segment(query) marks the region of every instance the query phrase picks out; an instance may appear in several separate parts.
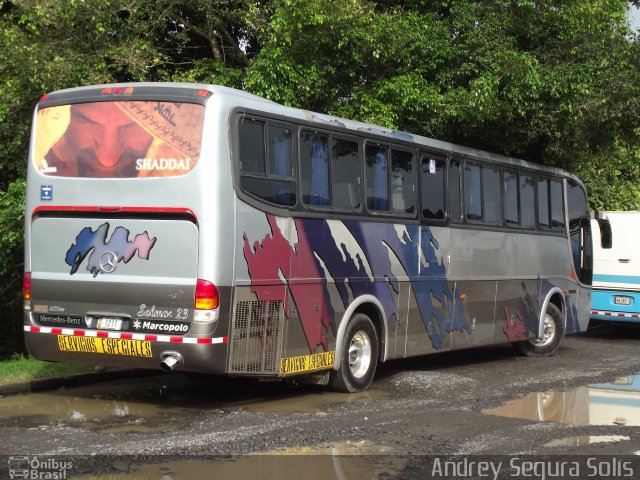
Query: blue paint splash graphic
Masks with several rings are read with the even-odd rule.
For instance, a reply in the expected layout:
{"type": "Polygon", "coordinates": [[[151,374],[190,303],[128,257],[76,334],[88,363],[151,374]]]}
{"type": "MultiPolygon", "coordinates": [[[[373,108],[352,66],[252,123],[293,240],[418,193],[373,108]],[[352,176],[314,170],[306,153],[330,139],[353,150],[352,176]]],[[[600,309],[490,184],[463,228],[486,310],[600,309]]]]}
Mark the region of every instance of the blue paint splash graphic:
{"type": "Polygon", "coordinates": [[[133,241],[129,241],[129,230],[120,226],[115,228],[108,242],[107,237],[110,226],[108,222],[99,226],[95,231],[89,227],[85,227],[78,235],[75,242],[66,253],[65,261],[71,268],[70,275],[75,274],[85,258],[89,256],[86,269],[95,277],[100,273],[106,273],[101,266],[100,262],[103,255],[110,252],[115,255],[116,263],[122,262],[127,263],[137,254],[140,259],[149,260],[149,254],[157,239],[156,237],[150,239],[147,232],[136,235],[133,241]]]}

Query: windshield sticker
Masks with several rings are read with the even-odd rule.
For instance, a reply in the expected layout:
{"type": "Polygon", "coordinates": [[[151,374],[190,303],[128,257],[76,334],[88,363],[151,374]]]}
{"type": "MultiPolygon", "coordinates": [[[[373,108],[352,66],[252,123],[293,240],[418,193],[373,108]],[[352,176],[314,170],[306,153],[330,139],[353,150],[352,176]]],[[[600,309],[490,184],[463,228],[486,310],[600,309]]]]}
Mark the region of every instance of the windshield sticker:
{"type": "Polygon", "coordinates": [[[36,143],[33,161],[40,174],[50,176],[104,178],[122,178],[184,175],[194,168],[199,158],[204,114],[204,106],[195,104],[167,102],[135,101],[109,101],[57,106],[40,109],[37,114],[36,127],[36,143]]]}
{"type": "Polygon", "coordinates": [[[53,187],[50,185],[41,185],[40,190],[40,197],[41,201],[52,201],[53,199],[53,187]]]}
{"type": "Polygon", "coordinates": [[[156,237],[150,239],[147,232],[136,235],[133,241],[129,241],[130,231],[120,226],[115,228],[108,242],[107,241],[108,232],[110,227],[109,223],[103,223],[95,231],[90,227],[85,227],[78,235],[75,242],[67,251],[65,261],[71,268],[70,274],[73,275],[78,269],[88,255],[89,257],[86,269],[95,277],[100,273],[106,274],[115,272],[119,262],[128,263],[137,253],[138,257],[148,261],[150,252],[156,242],[156,237]]]}

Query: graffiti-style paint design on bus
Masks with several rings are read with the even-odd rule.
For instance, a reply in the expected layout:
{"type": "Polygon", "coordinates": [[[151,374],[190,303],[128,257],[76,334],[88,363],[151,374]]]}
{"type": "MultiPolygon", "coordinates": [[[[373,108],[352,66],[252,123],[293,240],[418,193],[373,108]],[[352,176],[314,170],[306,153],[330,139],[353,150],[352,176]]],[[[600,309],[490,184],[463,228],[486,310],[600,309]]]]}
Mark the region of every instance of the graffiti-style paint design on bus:
{"type": "Polygon", "coordinates": [[[437,255],[439,244],[428,227],[318,219],[294,219],[291,224],[294,231],[283,233],[275,216],[267,214],[267,220],[272,231],[251,246],[245,231],[243,248],[252,284],[251,289],[260,301],[275,300],[283,301],[287,319],[292,315],[288,291],[298,312],[310,351],[315,352],[320,345],[327,350],[327,333],[335,334],[334,311],[329,298],[329,283],[337,290],[345,310],[353,299],[366,294],[372,295],[380,301],[388,321],[401,321],[395,297],[400,293],[400,281],[410,281],[426,329],[436,350],[443,349],[443,341],[447,334],[454,331],[463,331],[471,335],[471,325],[466,319],[460,296],[449,288],[444,265],[437,255]],[[434,300],[441,304],[441,308],[434,307],[434,300]]]}
{"type": "MultiPolygon", "coordinates": [[[[523,341],[529,338],[529,332],[535,332],[538,327],[538,314],[540,306],[536,307],[533,299],[528,291],[524,282],[522,282],[522,294],[519,300],[518,308],[512,313],[507,305],[504,306],[504,315],[505,319],[503,329],[504,332],[510,342],[514,342],[523,341]]],[[[538,278],[538,292],[540,292],[542,281],[538,278]]],[[[538,295],[538,299],[545,298],[538,295]]]]}
{"type": "Polygon", "coordinates": [[[95,231],[90,227],[85,227],[77,236],[75,241],[66,253],[65,261],[71,268],[70,275],[74,275],[87,256],[89,256],[86,269],[95,277],[100,273],[112,273],[120,262],[128,263],[137,253],[138,257],[148,261],[150,252],[156,242],[156,237],[150,239],[147,232],[136,235],[133,241],[129,241],[129,230],[121,226],[116,227],[107,242],[107,238],[110,226],[108,222],[99,226],[95,231]]]}

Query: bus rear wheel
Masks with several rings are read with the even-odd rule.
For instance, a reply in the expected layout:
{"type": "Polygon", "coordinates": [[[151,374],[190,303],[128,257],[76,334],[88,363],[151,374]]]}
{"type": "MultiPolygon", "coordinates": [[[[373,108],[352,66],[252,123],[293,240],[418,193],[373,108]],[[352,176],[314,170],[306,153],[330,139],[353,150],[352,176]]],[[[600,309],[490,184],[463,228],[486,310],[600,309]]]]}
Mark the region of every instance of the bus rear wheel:
{"type": "Polygon", "coordinates": [[[555,305],[550,303],[547,308],[544,318],[543,337],[524,341],[513,344],[523,355],[530,356],[547,356],[552,354],[557,348],[563,335],[564,330],[561,311],[555,305]]]}
{"type": "Polygon", "coordinates": [[[367,315],[358,312],[350,321],[345,332],[344,342],[340,348],[342,355],[338,370],[331,371],[329,382],[330,388],[338,392],[351,393],[366,390],[372,381],[376,370],[378,357],[378,342],[377,333],[372,321],[367,315]]]}

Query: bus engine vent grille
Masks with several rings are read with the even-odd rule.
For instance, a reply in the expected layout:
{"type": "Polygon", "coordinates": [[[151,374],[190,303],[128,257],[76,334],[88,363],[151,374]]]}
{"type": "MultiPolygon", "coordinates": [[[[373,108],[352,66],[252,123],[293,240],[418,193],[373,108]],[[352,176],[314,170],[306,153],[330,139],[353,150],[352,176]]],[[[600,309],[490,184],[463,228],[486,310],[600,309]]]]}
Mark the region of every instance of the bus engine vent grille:
{"type": "Polygon", "coordinates": [[[252,374],[256,375],[277,374],[279,370],[278,362],[280,355],[282,341],[283,319],[283,301],[237,301],[235,315],[233,321],[229,373],[252,374]]]}

